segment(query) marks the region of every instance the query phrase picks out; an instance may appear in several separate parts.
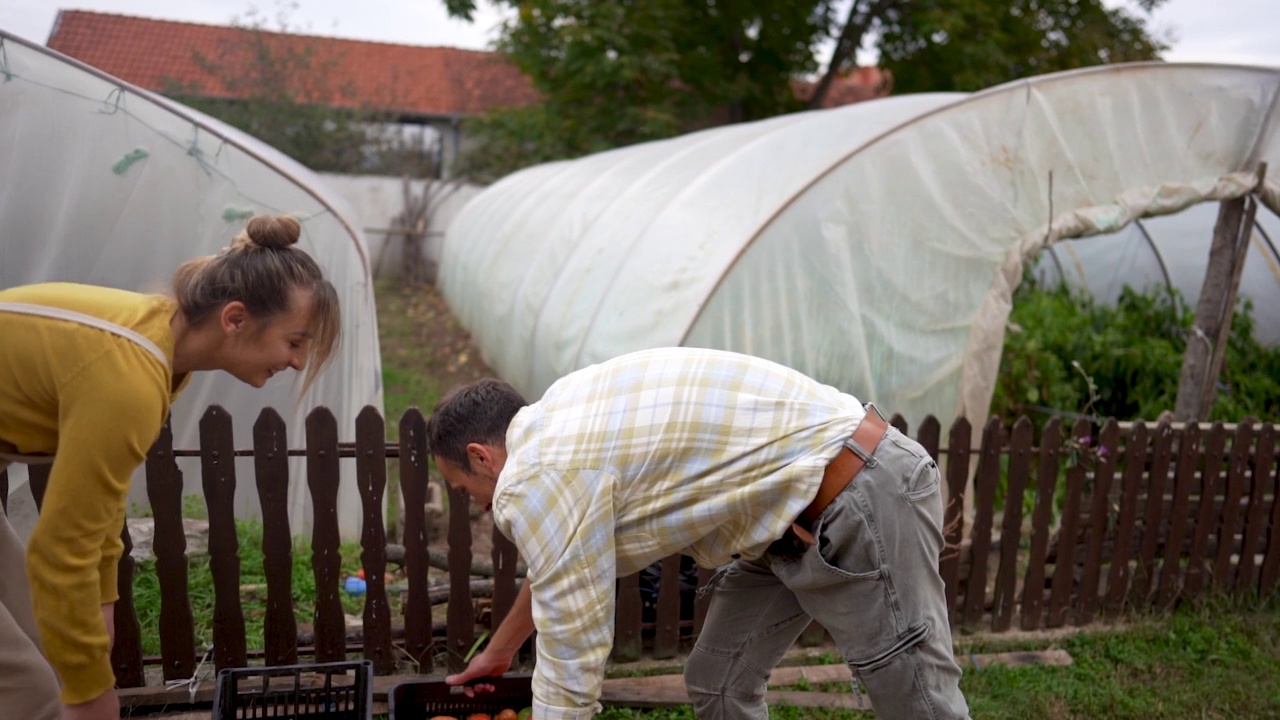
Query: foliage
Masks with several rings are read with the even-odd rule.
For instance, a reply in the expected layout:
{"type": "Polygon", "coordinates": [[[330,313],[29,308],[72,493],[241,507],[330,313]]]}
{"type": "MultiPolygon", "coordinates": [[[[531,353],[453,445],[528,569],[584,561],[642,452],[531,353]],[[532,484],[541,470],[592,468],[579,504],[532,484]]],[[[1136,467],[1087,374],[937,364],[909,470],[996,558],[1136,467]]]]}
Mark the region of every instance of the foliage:
{"type": "MultiPolygon", "coordinates": [[[[814,76],[826,47],[835,46],[830,62],[813,92],[806,91],[808,107],[820,107],[834,78],[855,63],[858,49],[876,52],[894,74],[896,87],[910,91],[973,90],[1028,75],[1087,65],[1157,57],[1164,46],[1148,34],[1145,17],[1124,8],[1106,8],[1101,0],[1016,0],[748,0],[729,2],[670,0],[588,2],[584,0],[494,0],[514,12],[503,26],[497,47],[529,77],[543,98],[539,104],[493,112],[467,125],[474,142],[465,159],[474,177],[491,179],[524,166],[670,136],[718,124],[764,118],[801,109],[807,102],[797,95],[798,84],[814,76]]],[[[476,0],[444,0],[455,17],[472,18],[476,0]]],[[[1141,7],[1147,10],[1164,0],[1142,0],[1141,7]]]]}
{"type": "MultiPolygon", "coordinates": [[[[1024,413],[1043,418],[1049,414],[1078,412],[1099,418],[1114,417],[1120,420],[1153,419],[1174,406],[1186,341],[1194,314],[1178,293],[1161,290],[1143,294],[1127,287],[1114,307],[1098,304],[1085,295],[1064,288],[1042,289],[1028,276],[1016,292],[991,411],[1009,422],[1024,413]]],[[[1209,419],[1234,422],[1248,416],[1271,423],[1280,417],[1280,348],[1264,348],[1254,339],[1251,306],[1245,302],[1235,316],[1217,397],[1209,419]]]]}

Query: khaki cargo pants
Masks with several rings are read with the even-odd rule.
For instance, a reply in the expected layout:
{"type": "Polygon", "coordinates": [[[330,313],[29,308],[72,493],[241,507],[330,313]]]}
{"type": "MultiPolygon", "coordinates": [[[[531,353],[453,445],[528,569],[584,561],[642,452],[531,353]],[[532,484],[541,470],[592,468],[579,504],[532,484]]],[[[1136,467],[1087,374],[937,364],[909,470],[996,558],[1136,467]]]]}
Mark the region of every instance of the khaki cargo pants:
{"type": "MultiPolygon", "coordinates": [[[[63,706],[60,700],[60,687],[56,673],[43,656],[39,642],[25,567],[25,547],[4,513],[0,511],[0,718],[18,720],[57,720],[62,714],[63,706]]],[[[4,471],[8,461],[0,458],[0,472],[4,471]]]]}

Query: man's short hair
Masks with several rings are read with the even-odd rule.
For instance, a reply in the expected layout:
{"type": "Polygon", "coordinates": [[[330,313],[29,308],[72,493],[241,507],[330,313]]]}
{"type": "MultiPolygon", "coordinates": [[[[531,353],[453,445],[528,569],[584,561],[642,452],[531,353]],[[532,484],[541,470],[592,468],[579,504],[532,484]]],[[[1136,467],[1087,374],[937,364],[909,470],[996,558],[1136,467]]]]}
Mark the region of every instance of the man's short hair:
{"type": "Polygon", "coordinates": [[[437,404],[427,424],[426,434],[429,451],[433,454],[471,473],[466,448],[469,443],[478,443],[505,447],[505,437],[508,426],[517,412],[528,403],[510,384],[494,378],[484,378],[453,389],[437,404]]]}

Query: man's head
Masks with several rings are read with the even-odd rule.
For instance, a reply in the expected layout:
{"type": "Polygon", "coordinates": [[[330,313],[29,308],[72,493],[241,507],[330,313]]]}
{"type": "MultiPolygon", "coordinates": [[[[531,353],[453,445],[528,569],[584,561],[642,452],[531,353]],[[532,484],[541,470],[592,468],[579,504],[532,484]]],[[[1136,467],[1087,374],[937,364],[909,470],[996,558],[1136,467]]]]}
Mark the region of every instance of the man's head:
{"type": "Polygon", "coordinates": [[[464,490],[487,508],[492,501],[493,490],[506,459],[505,435],[512,418],[527,404],[521,395],[507,383],[488,377],[451,390],[437,405],[427,424],[427,443],[439,469],[451,487],[464,490]]]}

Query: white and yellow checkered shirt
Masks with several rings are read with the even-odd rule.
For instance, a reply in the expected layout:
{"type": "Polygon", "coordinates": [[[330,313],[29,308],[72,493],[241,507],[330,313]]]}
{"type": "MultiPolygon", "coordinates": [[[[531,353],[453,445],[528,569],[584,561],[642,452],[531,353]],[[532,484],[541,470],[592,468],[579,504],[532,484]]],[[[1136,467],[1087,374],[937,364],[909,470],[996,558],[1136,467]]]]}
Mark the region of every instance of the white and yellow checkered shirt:
{"type": "Polygon", "coordinates": [[[534,715],[539,720],[588,717],[597,712],[603,670],[614,636],[615,580],[676,552],[686,552],[707,568],[727,563],[734,554],[756,558],[785,531],[816,494],[824,469],[865,414],[857,399],[778,364],[739,354],[688,348],[669,348],[632,353],[576,372],[553,384],[540,401],[516,414],[506,436],[508,458],[499,479],[492,507],[496,526],[517,545],[529,569],[538,634],[534,715]]]}

